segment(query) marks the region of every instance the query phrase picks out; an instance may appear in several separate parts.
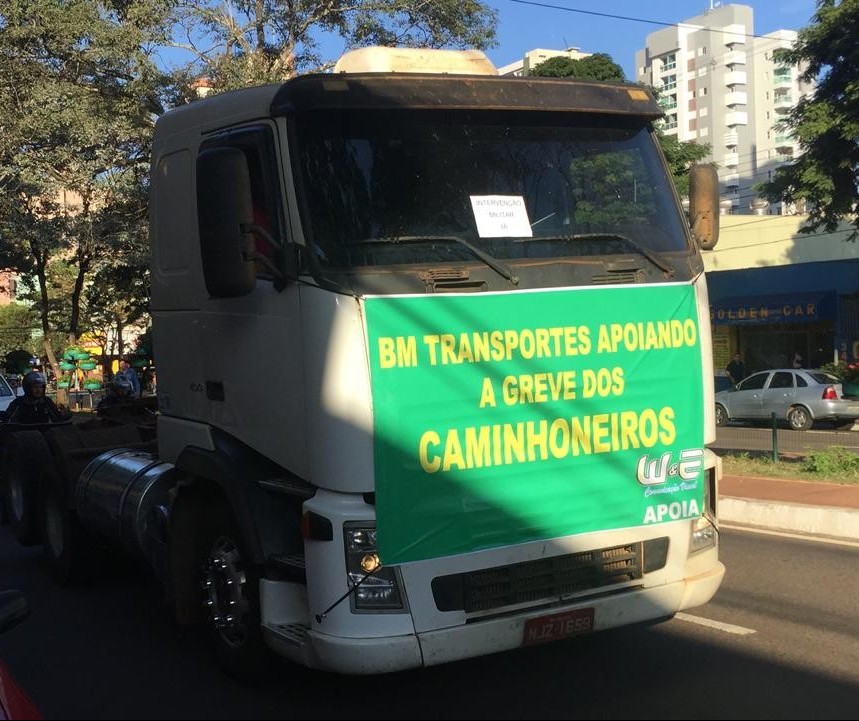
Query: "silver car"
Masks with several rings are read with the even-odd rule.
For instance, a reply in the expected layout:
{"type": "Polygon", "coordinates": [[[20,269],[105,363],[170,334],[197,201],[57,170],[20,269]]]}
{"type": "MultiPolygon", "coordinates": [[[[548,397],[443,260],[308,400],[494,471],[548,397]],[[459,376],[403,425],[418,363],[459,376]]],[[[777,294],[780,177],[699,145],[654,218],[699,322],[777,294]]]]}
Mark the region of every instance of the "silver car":
{"type": "Polygon", "coordinates": [[[767,420],[774,412],[778,420],[786,421],[792,430],[807,430],[817,420],[846,421],[859,419],[859,400],[850,400],[843,397],[842,386],[837,377],[828,372],[817,369],[773,369],[753,374],[741,381],[735,388],[715,393],[716,424],[720,426],[732,420],[767,420]]]}
{"type": "Polygon", "coordinates": [[[16,396],[15,392],[3,375],[0,375],[0,411],[5,411],[16,396]]]}

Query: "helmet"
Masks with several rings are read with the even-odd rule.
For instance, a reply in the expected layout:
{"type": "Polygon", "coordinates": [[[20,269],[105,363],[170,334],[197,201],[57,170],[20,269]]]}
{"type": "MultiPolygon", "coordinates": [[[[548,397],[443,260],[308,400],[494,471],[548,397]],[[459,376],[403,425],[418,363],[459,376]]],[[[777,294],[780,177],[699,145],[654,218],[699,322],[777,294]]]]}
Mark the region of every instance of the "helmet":
{"type": "Polygon", "coordinates": [[[36,371],[30,371],[23,377],[22,385],[25,395],[30,395],[31,388],[35,385],[39,385],[44,388],[46,385],[46,381],[43,375],[36,371]]]}
{"type": "Polygon", "coordinates": [[[123,376],[115,376],[110,383],[110,388],[119,395],[129,395],[132,390],[131,382],[123,376]]]}

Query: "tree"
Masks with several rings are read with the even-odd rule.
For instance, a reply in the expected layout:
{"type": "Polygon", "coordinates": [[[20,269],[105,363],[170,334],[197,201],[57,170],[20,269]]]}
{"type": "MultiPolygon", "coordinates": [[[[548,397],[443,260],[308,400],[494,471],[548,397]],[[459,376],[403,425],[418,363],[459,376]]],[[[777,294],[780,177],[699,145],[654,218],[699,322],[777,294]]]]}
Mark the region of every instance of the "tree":
{"type": "Polygon", "coordinates": [[[533,68],[532,74],[547,77],[567,77],[597,80],[607,82],[625,82],[625,76],[622,68],[607,54],[599,53],[576,59],[563,56],[558,56],[548,59],[533,68]]]}
{"type": "MultiPolygon", "coordinates": [[[[623,70],[608,54],[597,53],[584,58],[574,59],[562,56],[551,58],[535,66],[532,75],[554,77],[569,77],[598,80],[605,82],[626,82],[623,70]]],[[[682,197],[688,197],[689,187],[689,168],[710,154],[710,145],[691,142],[681,142],[674,136],[665,135],[657,126],[655,130],[659,142],[666,159],[678,193],[682,197]]],[[[653,89],[655,96],[659,98],[658,90],[653,89]]]]}
{"type": "Polygon", "coordinates": [[[37,329],[36,316],[28,307],[17,303],[11,303],[0,307],[0,357],[5,357],[11,352],[17,350],[27,350],[28,360],[38,349],[38,341],[34,339],[34,333],[37,329]]]}
{"type": "Polygon", "coordinates": [[[317,39],[323,33],[339,35],[348,47],[375,45],[425,47],[471,47],[483,49],[494,45],[497,12],[478,0],[297,0],[288,3],[274,0],[241,0],[229,3],[180,2],[178,18],[185,40],[171,43],[191,53],[196,61],[185,73],[186,81],[204,74],[215,89],[223,90],[270,82],[280,82],[298,72],[332,66],[331,60],[320,55],[317,39]]]}
{"type": "Polygon", "coordinates": [[[759,189],[770,202],[789,202],[806,201],[810,216],[800,232],[811,233],[822,228],[832,233],[845,218],[855,226],[850,239],[855,240],[859,231],[857,175],[859,171],[859,86],[855,69],[859,66],[859,3],[833,0],[818,0],[818,8],[810,25],[800,30],[793,48],[779,52],[776,58],[787,66],[808,64],[800,77],[807,82],[817,81],[816,90],[809,96],[801,99],[777,128],[793,135],[803,153],[791,163],[777,168],[772,181],[760,184],[759,189]]]}
{"type": "Polygon", "coordinates": [[[48,356],[57,373],[51,341],[55,318],[51,310],[57,299],[48,278],[52,262],[63,262],[73,275],[68,296],[62,299],[66,311],[62,327],[72,345],[81,328],[82,298],[90,276],[102,257],[115,253],[121,244],[145,242],[145,188],[154,117],[163,110],[161,96],[168,79],[158,71],[151,57],[157,43],[167,42],[169,0],[0,0],[0,76],[7,80],[0,85],[0,231],[4,263],[34,277],[36,298],[48,356]]]}

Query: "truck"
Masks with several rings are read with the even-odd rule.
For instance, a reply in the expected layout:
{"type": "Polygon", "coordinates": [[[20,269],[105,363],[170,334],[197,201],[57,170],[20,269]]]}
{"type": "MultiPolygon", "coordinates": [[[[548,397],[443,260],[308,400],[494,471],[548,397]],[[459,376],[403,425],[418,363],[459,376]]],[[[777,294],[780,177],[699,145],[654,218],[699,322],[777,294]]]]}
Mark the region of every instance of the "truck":
{"type": "Polygon", "coordinates": [[[644,86],[559,78],[501,76],[480,51],[364,48],[344,54],[332,72],[297,76],[277,84],[217,94],[168,111],[156,122],[151,163],[151,319],[159,381],[156,410],[44,428],[10,429],[2,441],[5,512],[19,541],[42,545],[48,568],[60,583],[93,577],[99,554],[131,553],[161,581],[175,622],[206,624],[219,661],[230,674],[253,679],[278,655],[300,665],[347,674],[373,674],[434,665],[672,616],[710,601],[723,579],[717,513],[720,460],[707,446],[715,440],[712,345],[703,255],[718,239],[718,184],[711,166],[692,168],[688,214],[681,203],[655,133],[661,107],[644,86]]]}

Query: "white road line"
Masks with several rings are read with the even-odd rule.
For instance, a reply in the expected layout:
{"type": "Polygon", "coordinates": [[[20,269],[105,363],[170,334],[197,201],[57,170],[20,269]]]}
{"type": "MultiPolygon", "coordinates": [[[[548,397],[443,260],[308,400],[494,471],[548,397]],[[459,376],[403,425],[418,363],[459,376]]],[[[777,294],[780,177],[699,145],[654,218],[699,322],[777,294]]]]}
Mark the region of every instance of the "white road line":
{"type": "Polygon", "coordinates": [[[682,621],[693,623],[718,630],[737,635],[747,635],[756,633],[756,630],[735,625],[716,621],[684,613],[676,613],[675,618],[682,621]]]}
{"type": "Polygon", "coordinates": [[[736,524],[720,522],[720,528],[743,532],[782,537],[825,544],[859,548],[859,541],[817,535],[813,535],[809,533],[796,533],[788,531],[782,531],[774,529],[747,526],[740,524],[736,524]]]}

